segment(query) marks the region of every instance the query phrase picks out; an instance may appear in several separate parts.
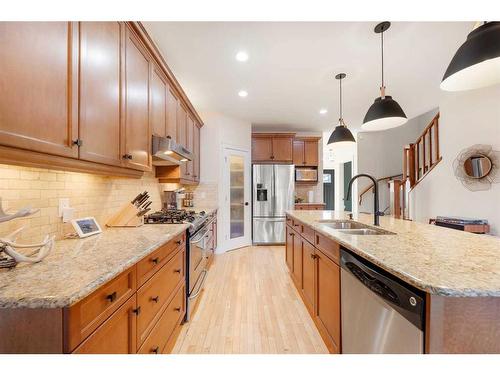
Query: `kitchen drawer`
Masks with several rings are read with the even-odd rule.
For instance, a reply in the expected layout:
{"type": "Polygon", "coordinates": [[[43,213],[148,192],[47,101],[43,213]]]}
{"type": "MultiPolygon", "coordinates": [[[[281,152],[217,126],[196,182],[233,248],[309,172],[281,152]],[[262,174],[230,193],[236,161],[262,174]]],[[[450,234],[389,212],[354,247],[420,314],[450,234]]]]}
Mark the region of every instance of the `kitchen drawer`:
{"type": "Polygon", "coordinates": [[[301,233],[302,237],[308,241],[312,244],[314,244],[315,234],[314,230],[310,227],[306,225],[301,225],[301,233]]]}
{"type": "Polygon", "coordinates": [[[135,295],[129,299],[115,312],[95,331],[80,345],[76,348],[73,354],[136,354],[136,316],[134,312],[136,304],[136,299],[135,295]]]}
{"type": "Polygon", "coordinates": [[[182,320],[186,311],[186,297],[185,284],[183,283],[178,289],[175,295],[168,305],[158,321],[138,351],[139,354],[158,354],[162,353],[165,346],[170,337],[182,320]]]}
{"type": "Polygon", "coordinates": [[[180,248],[178,252],[150,279],[137,291],[137,304],[140,309],[137,322],[137,334],[138,346],[142,343],[149,333],[158,319],[161,312],[171,300],[173,292],[180,282],[185,280],[185,248],[180,248]]]}
{"type": "Polygon", "coordinates": [[[300,233],[301,222],[295,219],[293,219],[292,222],[292,228],[298,232],[300,233]]]}
{"type": "Polygon", "coordinates": [[[135,265],[121,274],[82,300],[64,310],[65,336],[64,344],[65,352],[71,352],[75,348],[128,299],[136,292],[136,269],[135,265]]]}
{"type": "Polygon", "coordinates": [[[315,231],[315,247],[322,251],[326,255],[332,260],[338,264],[340,264],[340,247],[338,243],[315,231]]]}
{"type": "Polygon", "coordinates": [[[155,273],[167,262],[171,255],[175,250],[181,246],[185,246],[186,237],[185,232],[175,238],[166,243],[143,259],[137,264],[137,278],[139,287],[142,285],[155,273]]]}

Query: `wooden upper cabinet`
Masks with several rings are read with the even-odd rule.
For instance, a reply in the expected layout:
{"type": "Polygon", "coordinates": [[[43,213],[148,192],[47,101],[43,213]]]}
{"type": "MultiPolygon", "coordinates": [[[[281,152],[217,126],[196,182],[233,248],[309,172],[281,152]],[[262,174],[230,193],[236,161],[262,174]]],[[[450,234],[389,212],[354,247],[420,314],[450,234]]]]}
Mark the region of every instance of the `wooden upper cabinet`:
{"type": "MultiPolygon", "coordinates": [[[[193,153],[194,151],[194,132],[195,124],[193,120],[190,115],[187,116],[186,125],[186,148],[193,153]]],[[[192,180],[194,175],[194,158],[193,160],[186,162],[186,175],[188,179],[192,180]]]]}
{"type": "Polygon", "coordinates": [[[293,164],[297,166],[318,166],[318,143],[320,139],[316,137],[312,138],[296,138],[293,142],[293,164]]]}
{"type": "Polygon", "coordinates": [[[157,136],[164,137],[167,135],[167,102],[168,84],[166,78],[161,70],[154,63],[153,65],[151,79],[151,111],[152,133],[157,136]]]}
{"type": "Polygon", "coordinates": [[[0,144],[44,153],[78,158],[78,147],[72,144],[78,137],[78,23],[70,22],[0,22],[0,144]]]}
{"type": "Polygon", "coordinates": [[[272,139],[272,143],[273,155],[272,160],[276,162],[280,162],[293,163],[293,136],[274,136],[272,139]]]}
{"type": "Polygon", "coordinates": [[[149,108],[150,70],[150,58],[144,47],[136,35],[128,28],[127,33],[125,47],[125,81],[126,103],[125,134],[125,151],[123,157],[125,163],[128,167],[147,171],[151,170],[151,138],[149,108]]]}
{"type": "Polygon", "coordinates": [[[177,115],[179,104],[179,100],[177,95],[170,86],[168,86],[167,93],[167,113],[166,132],[166,136],[169,136],[178,143],[177,123],[177,119],[178,113],[177,115]]]}
{"type": "Polygon", "coordinates": [[[340,314],[340,267],[320,251],[316,251],[316,295],[315,318],[327,346],[332,353],[340,353],[340,329],[341,325],[340,314]]]}
{"type": "Polygon", "coordinates": [[[121,102],[120,84],[121,74],[121,40],[124,30],[124,25],[118,22],[80,22],[80,90],[79,137],[81,141],[80,158],[86,160],[111,165],[121,166],[122,162],[120,146],[121,126],[120,106],[121,102]]]}
{"type": "Polygon", "coordinates": [[[304,141],[300,140],[294,140],[293,143],[293,164],[298,166],[304,164],[304,141]]]}
{"type": "Polygon", "coordinates": [[[252,159],[254,162],[263,161],[270,161],[272,158],[272,137],[252,137],[252,159]]]}
{"type": "Polygon", "coordinates": [[[293,141],[294,133],[254,133],[252,136],[252,162],[259,162],[284,163],[288,164],[293,162],[293,141]]]}
{"type": "Polygon", "coordinates": [[[193,128],[193,151],[194,155],[193,170],[193,176],[192,176],[194,181],[199,182],[200,180],[200,133],[201,129],[197,123],[196,122],[193,128]]]}

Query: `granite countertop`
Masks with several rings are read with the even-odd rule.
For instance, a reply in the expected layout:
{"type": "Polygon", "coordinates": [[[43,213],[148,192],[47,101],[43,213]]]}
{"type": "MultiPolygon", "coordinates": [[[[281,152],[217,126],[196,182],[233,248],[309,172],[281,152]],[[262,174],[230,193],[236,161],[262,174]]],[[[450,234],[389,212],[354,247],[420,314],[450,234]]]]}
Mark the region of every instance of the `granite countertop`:
{"type": "MultiPolygon", "coordinates": [[[[396,235],[350,235],[340,232],[321,223],[320,220],[348,220],[348,212],[343,212],[320,210],[309,211],[301,210],[286,211],[292,217],[311,226],[317,231],[331,238],[350,250],[421,290],[437,295],[461,297],[500,296],[500,238],[488,235],[481,235],[410,221],[396,219],[386,216],[380,217],[380,228],[396,233],[396,235]]],[[[354,215],[353,220],[369,225],[373,225],[373,216],[365,214],[354,215]]]]}
{"type": "Polygon", "coordinates": [[[39,263],[33,264],[22,263],[12,270],[0,269],[0,308],[60,308],[69,306],[79,301],[116,276],[188,228],[190,224],[158,224],[154,225],[145,225],[135,228],[107,228],[100,234],[82,239],[68,239],[57,241],[55,246],[50,255],[39,263]]]}

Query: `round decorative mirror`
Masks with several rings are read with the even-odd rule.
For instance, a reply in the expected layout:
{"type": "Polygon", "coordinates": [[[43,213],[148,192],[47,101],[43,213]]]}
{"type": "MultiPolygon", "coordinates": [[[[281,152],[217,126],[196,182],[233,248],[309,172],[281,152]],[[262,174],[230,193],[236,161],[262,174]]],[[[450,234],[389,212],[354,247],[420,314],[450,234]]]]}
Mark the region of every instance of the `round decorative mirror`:
{"type": "Polygon", "coordinates": [[[476,191],[487,190],[491,188],[491,183],[500,183],[500,151],[494,151],[490,145],[477,144],[461,151],[453,163],[455,175],[467,190],[476,191]]]}
{"type": "Polygon", "coordinates": [[[463,166],[465,173],[468,177],[479,179],[487,176],[491,171],[492,167],[492,163],[490,158],[484,155],[480,154],[476,154],[468,157],[464,162],[463,166]]]}

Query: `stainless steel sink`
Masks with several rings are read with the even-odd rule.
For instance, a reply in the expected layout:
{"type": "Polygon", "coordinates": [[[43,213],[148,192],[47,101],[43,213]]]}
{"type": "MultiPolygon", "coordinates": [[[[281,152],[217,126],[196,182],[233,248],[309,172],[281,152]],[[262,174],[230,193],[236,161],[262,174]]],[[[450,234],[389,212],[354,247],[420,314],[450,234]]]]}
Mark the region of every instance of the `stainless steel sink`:
{"type": "Polygon", "coordinates": [[[381,229],[361,228],[357,228],[359,229],[339,229],[338,232],[350,235],[393,235],[396,233],[391,232],[381,229]]]}
{"type": "Polygon", "coordinates": [[[362,229],[367,228],[367,226],[363,224],[357,222],[349,221],[328,221],[324,220],[326,221],[320,221],[320,223],[333,229],[345,230],[348,229],[362,229]]]}

